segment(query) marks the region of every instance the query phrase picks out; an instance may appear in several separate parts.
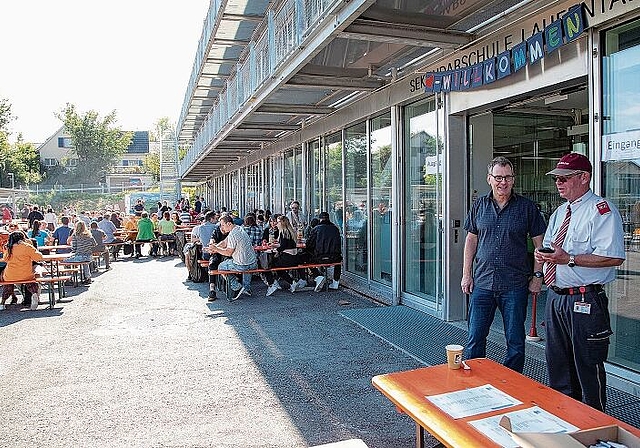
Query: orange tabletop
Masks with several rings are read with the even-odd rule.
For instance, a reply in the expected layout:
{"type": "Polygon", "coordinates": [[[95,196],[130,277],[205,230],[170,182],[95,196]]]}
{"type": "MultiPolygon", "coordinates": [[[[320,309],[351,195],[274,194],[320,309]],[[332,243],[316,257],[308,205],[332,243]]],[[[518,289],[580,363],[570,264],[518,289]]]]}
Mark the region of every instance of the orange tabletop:
{"type": "MultiPolygon", "coordinates": [[[[55,251],[65,249],[70,249],[73,247],[70,245],[52,245],[48,246],[44,245],[46,246],[38,246],[38,250],[42,251],[43,250],[51,250],[55,251]]],[[[68,254],[64,254],[67,255],[68,257],[68,254]]]]}
{"type": "Polygon", "coordinates": [[[467,447],[471,446],[494,447],[499,446],[474,428],[467,422],[535,406],[538,406],[581,429],[587,429],[610,425],[618,425],[640,437],[640,430],[586,405],[491,360],[483,358],[465,361],[472,370],[452,370],[445,364],[413,370],[375,376],[372,380],[373,385],[395,404],[398,410],[410,416],[416,423],[417,446],[424,446],[424,429],[448,447],[467,447]],[[454,419],[424,397],[490,384],[522,402],[522,404],[505,409],[458,419],[454,419]]]}

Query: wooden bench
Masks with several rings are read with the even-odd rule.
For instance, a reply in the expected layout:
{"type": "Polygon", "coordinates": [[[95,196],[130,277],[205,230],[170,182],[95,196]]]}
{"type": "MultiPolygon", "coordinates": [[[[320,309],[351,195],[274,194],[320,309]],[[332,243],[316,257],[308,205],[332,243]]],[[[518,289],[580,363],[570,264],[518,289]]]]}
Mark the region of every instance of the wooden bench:
{"type": "Polygon", "coordinates": [[[75,268],[78,270],[76,275],[74,275],[74,287],[78,285],[78,273],[79,275],[80,282],[86,280],[84,277],[84,271],[81,267],[85,265],[89,266],[93,261],[65,261],[63,260],[59,262],[59,265],[64,267],[75,268]]]}
{"type": "MultiPolygon", "coordinates": [[[[157,240],[141,241],[137,241],[133,240],[133,241],[116,242],[108,243],[104,243],[105,248],[109,249],[110,248],[118,247],[128,245],[132,245],[135,254],[135,246],[140,245],[157,243],[159,241],[157,240]]],[[[112,253],[115,261],[117,260],[117,255],[118,251],[115,251],[112,253]]]]}
{"type": "Polygon", "coordinates": [[[11,285],[18,285],[32,283],[36,282],[47,287],[48,292],[49,296],[49,309],[53,309],[55,305],[55,294],[54,285],[57,284],[58,286],[59,297],[64,297],[64,282],[72,278],[69,276],[63,276],[51,277],[37,277],[32,280],[28,280],[8,282],[0,282],[0,286],[11,285]]]}
{"type": "MultiPolygon", "coordinates": [[[[240,275],[245,274],[258,274],[268,272],[272,272],[294,270],[315,268],[320,269],[326,278],[328,268],[338,266],[342,264],[341,260],[340,262],[302,264],[295,266],[286,267],[258,268],[244,271],[230,270],[208,270],[210,284],[214,282],[212,278],[214,276],[220,276],[228,274],[236,274],[240,275]]],[[[233,292],[228,281],[225,281],[221,288],[224,289],[224,294],[228,300],[232,297],[233,292]]],[[[199,264],[204,267],[208,267],[209,262],[206,260],[198,260],[199,264]]],[[[325,290],[328,290],[329,281],[325,282],[325,290]]]]}

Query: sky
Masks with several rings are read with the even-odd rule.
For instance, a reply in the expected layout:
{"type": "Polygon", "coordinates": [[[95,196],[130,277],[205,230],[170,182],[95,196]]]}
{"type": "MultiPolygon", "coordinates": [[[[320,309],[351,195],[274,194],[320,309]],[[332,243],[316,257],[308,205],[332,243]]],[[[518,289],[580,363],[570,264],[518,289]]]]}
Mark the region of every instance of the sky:
{"type": "Polygon", "coordinates": [[[59,129],[62,123],[56,116],[68,103],[73,103],[81,114],[93,109],[102,117],[116,109],[117,125],[124,130],[150,130],[159,118],[168,117],[175,126],[178,120],[210,0],[111,0],[104,2],[81,0],[41,0],[19,1],[1,0],[0,5],[0,97],[9,100],[12,114],[18,118],[9,125],[12,141],[21,132],[24,140],[36,144],[42,143],[59,129]]]}

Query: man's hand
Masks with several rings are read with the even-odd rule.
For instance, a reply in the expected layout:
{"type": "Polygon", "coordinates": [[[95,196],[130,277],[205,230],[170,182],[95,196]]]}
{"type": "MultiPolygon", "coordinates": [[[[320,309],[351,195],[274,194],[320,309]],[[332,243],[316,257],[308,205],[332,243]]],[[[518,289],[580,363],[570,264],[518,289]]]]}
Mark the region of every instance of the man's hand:
{"type": "Polygon", "coordinates": [[[530,280],[529,285],[529,291],[532,293],[538,293],[541,291],[542,283],[543,279],[541,278],[534,277],[530,280]]]}
{"type": "Polygon", "coordinates": [[[472,275],[463,275],[461,282],[461,288],[463,293],[467,294],[471,294],[471,293],[473,289],[473,279],[472,275]]]}

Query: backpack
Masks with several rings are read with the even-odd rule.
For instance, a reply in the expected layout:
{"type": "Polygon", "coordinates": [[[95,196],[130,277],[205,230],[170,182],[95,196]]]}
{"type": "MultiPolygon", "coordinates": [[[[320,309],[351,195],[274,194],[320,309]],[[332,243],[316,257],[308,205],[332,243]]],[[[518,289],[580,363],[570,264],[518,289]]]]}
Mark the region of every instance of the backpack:
{"type": "Polygon", "coordinates": [[[134,250],[133,244],[128,243],[124,243],[126,244],[123,244],[123,254],[125,255],[129,255],[133,254],[134,250]]]}
{"type": "Polygon", "coordinates": [[[201,259],[201,248],[199,244],[195,244],[186,251],[185,257],[185,263],[187,266],[189,274],[189,278],[194,282],[198,283],[208,281],[208,270],[206,267],[202,267],[198,262],[199,259],[201,259]],[[188,257],[188,261],[186,260],[188,257]]]}

